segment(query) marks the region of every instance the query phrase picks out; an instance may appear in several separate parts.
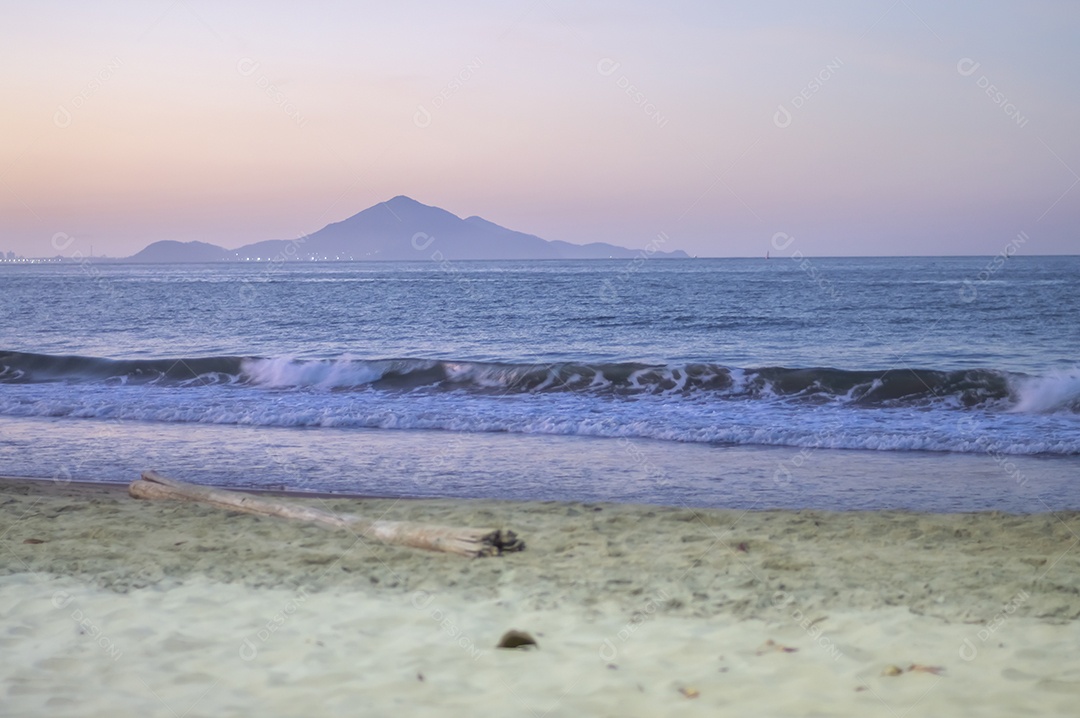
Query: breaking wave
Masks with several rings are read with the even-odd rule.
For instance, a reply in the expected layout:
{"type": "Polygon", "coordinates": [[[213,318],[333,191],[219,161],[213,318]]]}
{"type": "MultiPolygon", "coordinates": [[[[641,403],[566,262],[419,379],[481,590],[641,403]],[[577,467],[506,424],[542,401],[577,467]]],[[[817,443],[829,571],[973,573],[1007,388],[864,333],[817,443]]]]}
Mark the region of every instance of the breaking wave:
{"type": "Polygon", "coordinates": [[[572,393],[620,397],[662,395],[678,399],[757,400],[861,406],[934,406],[956,408],[984,407],[1030,413],[1080,413],[1080,373],[1062,373],[1038,377],[989,369],[940,370],[930,369],[893,369],[877,371],[854,371],[824,367],[802,368],[774,367],[740,368],[708,363],[661,365],[637,363],[571,363],[532,364],[416,359],[363,359],[346,356],[329,359],[270,358],[230,356],[166,359],[119,359],[6,352],[0,354],[0,384],[85,383],[112,385],[150,385],[175,387],[220,385],[281,390],[334,391],[449,392],[490,395],[497,394],[572,393]]]}
{"type": "Polygon", "coordinates": [[[575,363],[531,364],[419,359],[311,359],[226,356],[177,359],[115,359],[8,352],[0,354],[0,416],[96,419],[109,422],[188,423],[338,429],[407,429],[653,439],[679,442],[845,449],[979,453],[994,457],[1014,455],[1080,455],[1080,372],[1032,376],[989,369],[853,371],[830,368],[742,368],[713,364],[575,363]]]}

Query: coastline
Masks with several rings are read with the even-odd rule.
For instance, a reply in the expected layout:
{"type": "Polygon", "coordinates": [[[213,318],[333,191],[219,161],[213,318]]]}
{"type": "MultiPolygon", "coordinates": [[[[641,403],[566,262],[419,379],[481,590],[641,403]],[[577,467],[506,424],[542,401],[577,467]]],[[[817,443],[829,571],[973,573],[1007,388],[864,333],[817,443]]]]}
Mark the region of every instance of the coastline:
{"type": "Polygon", "coordinates": [[[1035,457],[908,451],[865,451],[746,445],[736,446],[639,439],[606,439],[588,436],[486,432],[472,434],[437,430],[321,429],[163,422],[117,422],[32,417],[0,417],[0,432],[7,446],[0,454],[0,475],[53,477],[58,480],[111,481],[125,485],[147,467],[179,479],[240,490],[292,490],[345,497],[437,497],[524,501],[565,501],[765,509],[877,510],[890,509],[951,513],[995,510],[1019,514],[1046,512],[1051,508],[1080,510],[1080,496],[1075,479],[1080,469],[1080,456],[1035,457]]]}
{"type": "Polygon", "coordinates": [[[1067,714],[1080,692],[1080,660],[1073,649],[1080,638],[1080,512],[1041,514],[705,510],[640,505],[441,499],[294,498],[298,503],[379,518],[515,530],[528,544],[524,553],[475,560],[359,541],[345,532],[183,503],[138,501],[127,496],[125,486],[2,479],[0,485],[4,562],[0,564],[5,650],[22,658],[3,670],[8,713],[105,714],[112,700],[154,715],[228,713],[241,706],[300,712],[315,699],[328,706],[369,705],[374,715],[406,709],[433,716],[445,707],[486,715],[549,710],[555,715],[619,711],[631,715],[712,711],[727,706],[882,715],[916,705],[939,711],[996,697],[1002,711],[1012,704],[1047,714],[1067,714]],[[495,642],[511,627],[533,633],[540,650],[496,651],[495,642]],[[942,668],[940,675],[909,666],[942,668]]]}
{"type": "MultiPolygon", "coordinates": [[[[28,490],[49,493],[51,488],[70,488],[77,491],[101,488],[118,491],[126,495],[129,482],[107,481],[95,481],[72,479],[58,479],[47,477],[21,476],[0,476],[0,485],[9,484],[25,484],[28,490]]],[[[368,500],[373,499],[395,499],[410,500],[422,497],[395,497],[370,494],[291,490],[274,488],[252,487],[239,488],[222,486],[216,487],[264,496],[278,496],[287,498],[334,499],[368,500]]]]}

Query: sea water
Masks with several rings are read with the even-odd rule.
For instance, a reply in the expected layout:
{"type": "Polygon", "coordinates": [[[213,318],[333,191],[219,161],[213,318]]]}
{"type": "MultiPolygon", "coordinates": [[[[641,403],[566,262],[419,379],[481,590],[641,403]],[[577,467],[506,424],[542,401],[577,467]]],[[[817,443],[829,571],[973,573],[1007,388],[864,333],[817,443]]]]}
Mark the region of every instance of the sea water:
{"type": "Polygon", "coordinates": [[[232,486],[264,486],[367,494],[631,501],[702,506],[1044,511],[1080,506],[1080,257],[1012,257],[1000,263],[990,258],[862,258],[393,263],[154,265],[29,265],[0,267],[0,474],[95,480],[129,480],[151,466],[180,478],[232,486]]]}

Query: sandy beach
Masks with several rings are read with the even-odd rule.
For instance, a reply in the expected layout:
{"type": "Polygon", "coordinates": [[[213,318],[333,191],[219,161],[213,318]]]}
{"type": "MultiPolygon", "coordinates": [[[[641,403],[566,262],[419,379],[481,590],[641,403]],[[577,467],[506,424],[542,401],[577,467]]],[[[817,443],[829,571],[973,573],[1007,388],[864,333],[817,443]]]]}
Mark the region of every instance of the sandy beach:
{"type": "Polygon", "coordinates": [[[183,503],[135,501],[119,486],[4,479],[0,484],[2,714],[181,716],[341,714],[386,715],[714,715],[719,710],[776,715],[1074,715],[1080,692],[1080,514],[937,513],[695,510],[637,505],[288,497],[292,501],[344,513],[458,526],[511,528],[526,540],[526,551],[495,558],[471,559],[368,543],[345,532],[183,503]],[[510,650],[494,647],[509,628],[528,631],[540,647],[510,650]]]}

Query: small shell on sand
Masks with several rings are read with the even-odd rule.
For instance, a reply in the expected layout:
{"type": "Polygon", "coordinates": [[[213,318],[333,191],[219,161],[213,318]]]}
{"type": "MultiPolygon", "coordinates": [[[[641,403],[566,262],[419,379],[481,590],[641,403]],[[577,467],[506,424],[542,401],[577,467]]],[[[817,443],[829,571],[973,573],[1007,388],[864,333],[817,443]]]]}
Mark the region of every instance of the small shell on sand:
{"type": "Polygon", "coordinates": [[[929,673],[933,675],[942,675],[945,669],[944,667],[918,664],[911,664],[905,669],[895,665],[889,665],[882,671],[882,675],[887,676],[898,676],[906,672],[918,672],[929,673]]]}
{"type": "Polygon", "coordinates": [[[502,649],[522,649],[539,648],[535,639],[527,632],[511,629],[503,635],[496,647],[502,649]]]}
{"type": "Polygon", "coordinates": [[[762,647],[758,649],[756,654],[760,656],[772,652],[778,652],[791,653],[796,652],[800,649],[783,645],[776,643],[773,639],[768,639],[762,647]]]}

